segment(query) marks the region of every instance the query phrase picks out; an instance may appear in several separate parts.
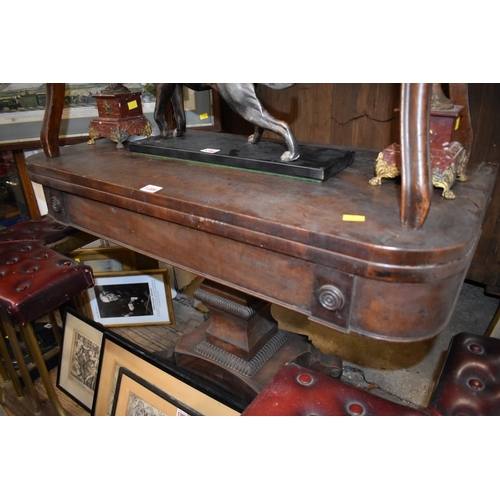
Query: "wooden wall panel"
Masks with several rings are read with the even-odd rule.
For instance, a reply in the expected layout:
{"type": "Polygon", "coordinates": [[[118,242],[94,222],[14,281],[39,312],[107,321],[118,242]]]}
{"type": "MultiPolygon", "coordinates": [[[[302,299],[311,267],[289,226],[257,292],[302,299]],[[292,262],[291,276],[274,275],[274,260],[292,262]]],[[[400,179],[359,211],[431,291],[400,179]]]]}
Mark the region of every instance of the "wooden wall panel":
{"type": "MultiPolygon", "coordinates": [[[[382,149],[397,139],[399,119],[395,110],[399,105],[399,84],[364,84],[304,83],[285,90],[275,90],[260,86],[259,95],[263,104],[270,113],[290,124],[299,142],[354,146],[361,146],[377,149],[382,149]]],[[[246,135],[252,133],[253,127],[239,117],[223,102],[221,112],[222,129],[226,132],[246,135]]],[[[266,132],[265,136],[276,138],[274,134],[266,132]]]]}
{"type": "MultiPolygon", "coordinates": [[[[471,155],[471,161],[479,161],[500,162],[500,83],[476,83],[469,85],[469,101],[473,134],[473,143],[471,155]]],[[[496,288],[500,287],[500,175],[496,181],[492,199],[488,208],[482,230],[482,235],[467,275],[468,279],[484,285],[496,288]]]]}
{"type": "Polygon", "coordinates": [[[481,161],[500,162],[500,83],[476,83],[468,85],[469,95],[469,102],[471,118],[471,122],[473,130],[473,143],[471,157],[472,161],[481,161]]]}

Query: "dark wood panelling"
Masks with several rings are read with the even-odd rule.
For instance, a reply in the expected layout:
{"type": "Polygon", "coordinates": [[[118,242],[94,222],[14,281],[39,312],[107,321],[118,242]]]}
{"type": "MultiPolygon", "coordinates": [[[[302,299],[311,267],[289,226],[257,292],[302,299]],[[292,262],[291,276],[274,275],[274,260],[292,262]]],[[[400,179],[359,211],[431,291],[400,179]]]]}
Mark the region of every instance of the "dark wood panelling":
{"type": "Polygon", "coordinates": [[[471,161],[481,161],[500,162],[500,83],[475,83],[469,85],[469,103],[473,133],[473,145],[471,155],[471,161]]]}
{"type": "MultiPolygon", "coordinates": [[[[275,90],[261,86],[259,92],[262,103],[271,114],[288,122],[291,126],[299,142],[304,142],[365,147],[379,149],[395,141],[397,137],[399,120],[395,110],[399,105],[399,84],[362,84],[304,83],[285,90],[275,90]]],[[[222,128],[226,132],[246,135],[252,133],[253,127],[238,116],[223,102],[221,108],[222,128]]],[[[276,138],[274,134],[266,132],[265,136],[276,138]]]]}
{"type": "MultiPolygon", "coordinates": [[[[485,84],[478,83],[469,85],[469,98],[471,118],[474,136],[471,157],[471,161],[481,161],[500,162],[500,84],[496,83],[485,84]]],[[[496,183],[492,198],[486,214],[482,229],[483,232],[467,276],[471,280],[489,286],[500,287],[500,177],[497,177],[496,183]]]]}

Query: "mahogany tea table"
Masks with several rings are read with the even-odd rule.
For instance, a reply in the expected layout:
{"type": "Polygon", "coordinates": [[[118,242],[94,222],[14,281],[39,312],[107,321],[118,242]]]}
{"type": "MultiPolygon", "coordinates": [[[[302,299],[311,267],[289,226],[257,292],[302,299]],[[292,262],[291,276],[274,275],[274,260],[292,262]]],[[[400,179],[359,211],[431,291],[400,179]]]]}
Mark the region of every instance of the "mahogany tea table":
{"type": "MultiPolygon", "coordinates": [[[[468,182],[460,184],[457,200],[443,200],[438,190],[432,191],[426,223],[417,230],[401,224],[401,186],[395,181],[374,189],[369,184],[378,151],[356,148],[354,163],[326,182],[313,182],[178,160],[146,156],[117,148],[110,141],[100,140],[94,145],[81,144],[63,148],[60,155],[51,158],[42,153],[29,157],[28,171],[32,180],[43,185],[51,217],[58,221],[206,278],[202,301],[210,308],[212,318],[195,332],[183,336],[176,349],[176,361],[198,374],[251,400],[268,384],[283,365],[302,359],[306,366],[317,355],[304,337],[280,331],[267,309],[270,302],[306,315],[309,319],[348,334],[353,333],[388,341],[415,342],[436,336],[447,326],[476,246],[498,168],[497,164],[468,164],[468,182]]],[[[338,366],[326,364],[326,371],[338,372],[338,366]]]]}

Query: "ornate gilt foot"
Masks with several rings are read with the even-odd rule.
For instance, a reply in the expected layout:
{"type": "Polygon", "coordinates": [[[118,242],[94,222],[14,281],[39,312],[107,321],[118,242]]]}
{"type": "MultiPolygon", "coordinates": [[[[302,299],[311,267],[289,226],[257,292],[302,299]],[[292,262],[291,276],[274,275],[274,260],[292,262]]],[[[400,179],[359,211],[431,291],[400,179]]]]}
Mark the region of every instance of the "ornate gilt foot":
{"type": "Polygon", "coordinates": [[[88,129],[90,138],[87,142],[87,144],[91,145],[95,144],[95,140],[99,138],[100,137],[100,133],[91,125],[89,125],[88,129]]]}
{"type": "Polygon", "coordinates": [[[375,168],[375,172],[376,176],[370,179],[369,183],[374,186],[381,185],[382,179],[385,178],[394,178],[400,175],[400,169],[396,163],[391,163],[387,162],[384,158],[384,154],[382,151],[378,156],[376,162],[375,168]]]}
{"type": "Polygon", "coordinates": [[[456,196],[451,190],[455,180],[455,169],[453,164],[448,170],[442,171],[434,169],[432,173],[432,182],[433,186],[438,188],[442,188],[443,190],[442,196],[446,199],[455,199],[456,196]]]}
{"type": "Polygon", "coordinates": [[[112,130],[108,138],[117,143],[117,148],[120,149],[124,148],[123,143],[124,142],[130,137],[130,134],[125,130],[119,129],[112,130]]]}
{"type": "Polygon", "coordinates": [[[465,170],[467,163],[467,154],[465,149],[457,142],[452,142],[449,146],[442,151],[435,151],[432,160],[433,167],[432,172],[432,182],[434,187],[438,187],[443,189],[442,196],[446,199],[455,199],[455,194],[450,190],[457,179],[461,182],[467,181],[465,170]]]}
{"type": "Polygon", "coordinates": [[[141,129],[139,132],[139,135],[143,136],[150,137],[152,133],[152,127],[150,122],[148,120],[147,123],[141,129]]]}

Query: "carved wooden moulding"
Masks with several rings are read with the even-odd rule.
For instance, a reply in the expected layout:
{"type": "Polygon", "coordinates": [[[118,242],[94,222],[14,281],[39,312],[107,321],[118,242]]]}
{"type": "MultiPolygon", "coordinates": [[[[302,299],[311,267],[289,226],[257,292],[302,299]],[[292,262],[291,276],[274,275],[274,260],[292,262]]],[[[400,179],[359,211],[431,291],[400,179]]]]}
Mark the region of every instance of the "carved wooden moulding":
{"type": "Polygon", "coordinates": [[[117,143],[117,148],[123,148],[123,142],[127,141],[131,136],[144,136],[149,137],[152,132],[151,122],[143,115],[140,92],[130,92],[127,88],[120,84],[111,84],[100,94],[93,95],[96,99],[99,117],[89,123],[89,133],[90,139],[87,144],[94,145],[96,138],[105,137],[117,143]]]}
{"type": "MultiPolygon", "coordinates": [[[[456,195],[451,189],[456,181],[466,181],[465,169],[467,164],[468,154],[465,148],[457,141],[452,139],[459,129],[461,116],[464,106],[453,105],[445,109],[432,109],[430,119],[430,149],[432,182],[434,187],[443,189],[442,196],[447,199],[454,199],[456,195]]],[[[394,178],[401,175],[401,149],[399,144],[393,143],[382,151],[377,158],[375,168],[375,176],[369,181],[371,185],[380,185],[383,178],[394,178]]]]}

